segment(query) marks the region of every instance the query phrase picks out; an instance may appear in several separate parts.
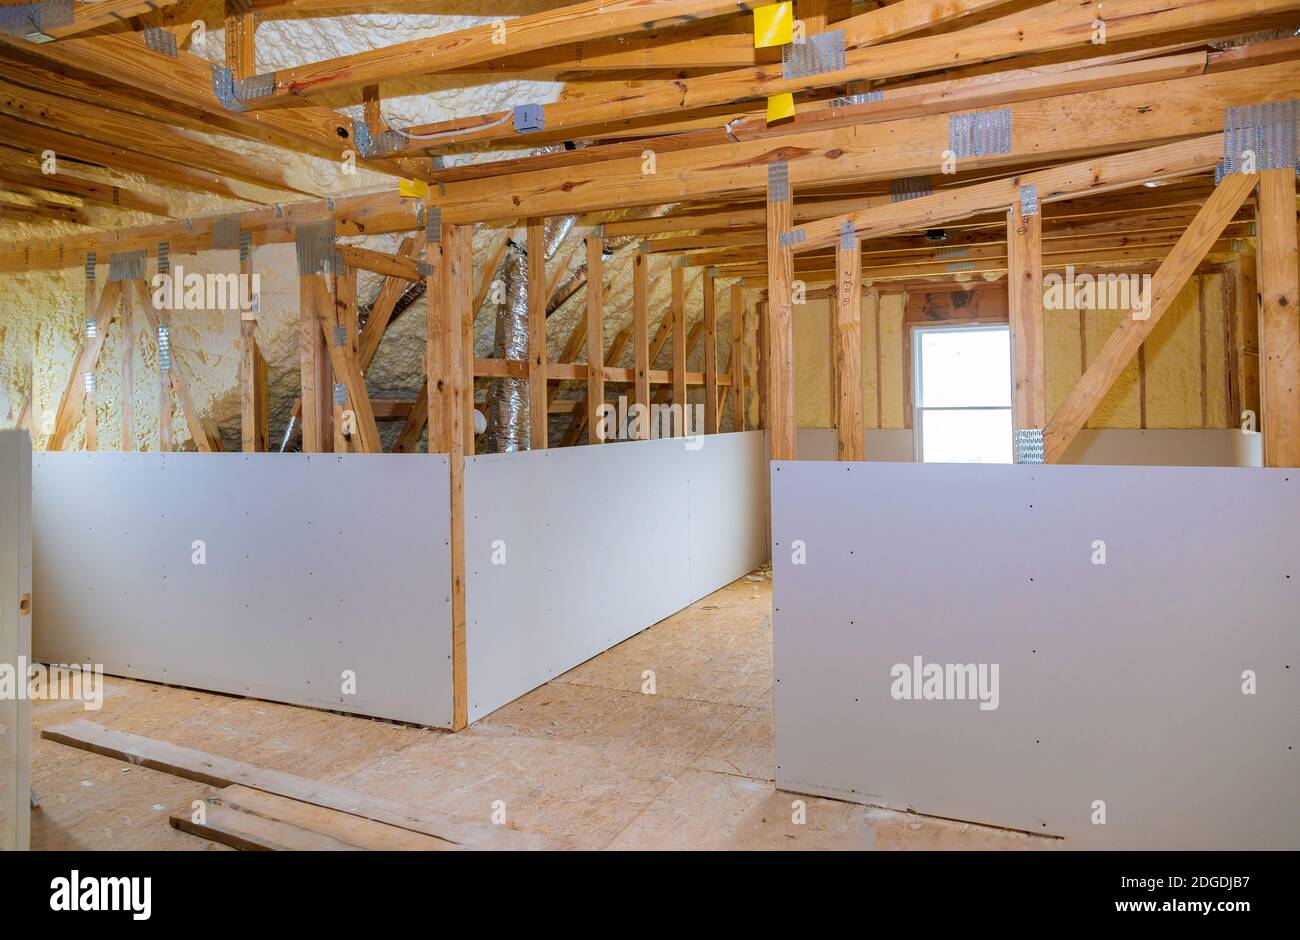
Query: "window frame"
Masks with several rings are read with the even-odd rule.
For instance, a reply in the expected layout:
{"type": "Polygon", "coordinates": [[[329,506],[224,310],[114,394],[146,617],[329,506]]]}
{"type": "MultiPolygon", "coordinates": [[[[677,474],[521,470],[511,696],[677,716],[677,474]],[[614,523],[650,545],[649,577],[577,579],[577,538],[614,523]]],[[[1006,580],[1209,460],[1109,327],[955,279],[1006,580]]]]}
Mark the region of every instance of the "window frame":
{"type": "Polygon", "coordinates": [[[1007,376],[1009,405],[1003,406],[933,406],[926,408],[923,404],[923,371],[921,334],[945,332],[979,332],[999,330],[1007,334],[1009,351],[1011,342],[1009,322],[974,323],[968,322],[959,324],[916,324],[911,327],[911,382],[913,441],[913,458],[916,463],[924,463],[924,414],[927,410],[938,411],[1005,411],[1013,415],[1014,401],[1014,388],[1010,372],[1007,376]]]}

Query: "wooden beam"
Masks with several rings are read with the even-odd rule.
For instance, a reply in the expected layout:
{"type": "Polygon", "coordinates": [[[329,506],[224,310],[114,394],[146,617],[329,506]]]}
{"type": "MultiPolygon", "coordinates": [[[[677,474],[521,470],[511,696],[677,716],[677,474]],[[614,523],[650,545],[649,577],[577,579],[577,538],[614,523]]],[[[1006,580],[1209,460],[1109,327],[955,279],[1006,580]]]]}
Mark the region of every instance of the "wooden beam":
{"type": "Polygon", "coordinates": [[[1222,154],[1222,133],[1142,150],[1075,162],[999,180],[964,187],[932,195],[811,222],[796,230],[804,236],[797,246],[801,252],[833,243],[845,222],[851,223],[859,238],[874,238],[906,231],[918,230],[992,211],[1004,211],[1020,199],[1021,186],[1036,186],[1040,203],[1056,201],[1088,193],[1100,193],[1153,180],[1203,171],[1214,166],[1222,154]]]}
{"type": "Polygon", "coordinates": [[[1214,191],[1201,211],[1156,272],[1145,300],[1150,307],[1123,319],[1110,335],[1088,369],[1068,394],[1048,423],[1044,434],[1045,460],[1049,463],[1059,462],[1069,445],[1113,384],[1115,380],[1151,332],[1227,224],[1256,186],[1257,177],[1245,174],[1228,174],[1214,191]]]}
{"type": "Polygon", "coordinates": [[[792,217],[792,192],[784,163],[773,163],[768,166],[767,237],[768,316],[766,343],[768,422],[771,460],[792,460],[796,458],[796,423],[794,381],[792,284],[793,278],[793,255],[791,247],[782,244],[782,235],[790,229],[792,217]]]}
{"type": "Polygon", "coordinates": [[[604,335],[603,240],[595,231],[587,237],[587,261],[586,284],[587,297],[586,340],[588,374],[586,398],[587,408],[587,426],[591,430],[588,438],[590,443],[604,443],[600,413],[605,401],[603,368],[597,368],[605,363],[604,335]]]}
{"type": "Polygon", "coordinates": [[[2,164],[0,168],[0,181],[70,195],[91,203],[123,210],[143,211],[162,216],[171,216],[171,210],[162,202],[141,196],[131,190],[71,175],[61,171],[57,174],[48,175],[2,164]]]}
{"type": "Polygon", "coordinates": [[[263,202],[262,198],[249,194],[247,187],[238,188],[222,176],[199,169],[193,169],[162,159],[72,134],[6,117],[0,117],[0,135],[33,148],[50,149],[65,157],[72,157],[120,171],[137,173],[169,185],[218,195],[247,202],[263,202]]]}
{"type": "Polygon", "coordinates": [[[744,431],[746,423],[744,367],[745,351],[745,332],[746,314],[743,297],[743,289],[740,282],[732,283],[729,293],[730,310],[731,349],[729,367],[731,377],[732,431],[744,431]]]}
{"type": "MultiPolygon", "coordinates": [[[[1068,8],[1027,28],[1023,22],[1001,22],[873,46],[874,42],[900,35],[895,23],[911,11],[921,10],[932,22],[967,14],[972,7],[994,7],[1004,1],[935,4],[929,0],[905,0],[889,7],[864,13],[839,26],[854,30],[857,43],[848,39],[843,68],[788,79],[782,72],[764,66],[645,84],[543,106],[545,131],[581,137],[583,130],[623,129],[632,121],[697,109],[723,106],[787,93],[799,94],[829,87],[916,74],[1033,53],[1089,47],[1098,11],[1090,4],[1068,8]]],[[[1104,11],[1109,43],[1179,30],[1204,29],[1209,40],[1217,28],[1250,17],[1290,12],[1294,7],[1289,0],[1110,0],[1104,11]]],[[[484,115],[473,121],[458,122],[473,129],[442,140],[444,145],[516,138],[517,132],[497,115],[484,115]]],[[[451,131],[451,127],[434,125],[412,129],[421,135],[451,131]]]]}
{"type": "Polygon", "coordinates": [[[589,0],[567,6],[514,18],[505,22],[504,43],[497,23],[487,23],[428,38],[414,40],[344,56],[274,71],[272,93],[243,103],[247,109],[256,110],[303,103],[303,96],[354,89],[374,82],[395,81],[483,63],[503,57],[503,53],[522,54],[561,44],[656,29],[686,20],[694,21],[744,10],[747,6],[734,0],[589,0]]]}
{"type": "Polygon", "coordinates": [[[650,362],[648,314],[648,256],[638,250],[633,259],[633,322],[632,341],[634,350],[635,376],[634,404],[643,409],[644,421],[640,423],[645,430],[647,440],[649,435],[649,408],[650,404],[649,377],[650,362]]]}
{"type": "MultiPolygon", "coordinates": [[[[408,273],[419,277],[415,262],[425,245],[426,233],[422,231],[402,239],[396,258],[386,255],[382,257],[392,259],[392,265],[380,272],[388,275],[381,287],[362,332],[359,349],[359,361],[363,370],[368,369],[375,355],[390,322],[396,305],[409,281],[408,273]]],[[[345,262],[351,264],[360,259],[345,247],[344,252],[345,262]]],[[[378,264],[371,260],[367,263],[378,264]]]]}
{"type": "Polygon", "coordinates": [[[152,159],[245,181],[274,189],[298,193],[312,193],[290,183],[281,167],[185,136],[156,121],[0,81],[0,112],[16,119],[58,131],[67,132],[120,149],[126,160],[152,159]]]}
{"type": "Polygon", "coordinates": [[[1259,174],[1258,246],[1260,373],[1264,462],[1267,467],[1300,467],[1300,285],[1297,256],[1296,175],[1292,168],[1265,170],[1259,174]]]}
{"type": "Polygon", "coordinates": [[[1022,200],[1013,203],[1008,213],[1008,310],[1012,350],[1013,408],[1013,430],[1043,429],[1047,422],[1045,342],[1045,326],[1043,310],[1043,285],[1042,218],[1036,195],[1029,199],[1022,190],[1022,200]],[[1031,214],[1024,214],[1027,205],[1031,214]]]}
{"type": "MultiPolygon", "coordinates": [[[[0,272],[25,271],[81,265],[88,251],[97,251],[100,255],[144,249],[155,250],[160,241],[169,241],[173,255],[210,249],[214,227],[231,215],[224,213],[181,221],[21,242],[6,242],[0,252],[0,272]]],[[[255,244],[293,243],[297,224],[334,219],[338,236],[383,234],[416,230],[418,202],[400,197],[396,189],[356,196],[280,205],[235,213],[241,229],[253,233],[255,244]]]]}
{"type": "MultiPolygon", "coordinates": [[[[703,308],[704,374],[705,417],[704,432],[710,434],[718,433],[719,416],[718,391],[716,292],[716,268],[706,268],[702,276],[703,308]]],[[[695,428],[696,434],[700,430],[695,428]]]]}
{"type": "MultiPolygon", "coordinates": [[[[106,79],[194,111],[218,128],[253,139],[311,153],[338,162],[342,148],[354,146],[353,120],[326,107],[304,106],[273,114],[230,110],[216,97],[211,64],[208,60],[181,50],[175,58],[148,49],[140,32],[119,32],[80,36],[54,43],[34,45],[0,33],[0,45],[18,46],[22,54],[62,66],[69,70],[106,79]]],[[[421,178],[427,173],[428,160],[375,160],[358,159],[358,163],[381,172],[421,178]]]]}
{"type": "Polygon", "coordinates": [[[836,341],[834,345],[836,401],[837,456],[840,461],[860,461],[865,459],[862,377],[861,368],[861,275],[860,242],[850,233],[842,237],[836,253],[836,303],[833,335],[836,341]]]}
{"type": "MultiPolygon", "coordinates": [[[[794,133],[784,137],[658,154],[655,175],[645,176],[639,155],[590,166],[520,173],[488,179],[448,183],[438,201],[444,217],[466,222],[508,217],[521,213],[585,212],[642,205],[762,192],[764,161],[778,155],[788,157],[792,184],[799,186],[815,183],[881,180],[935,173],[949,138],[949,116],[907,118],[876,125],[794,133]]],[[[1033,161],[1070,159],[1222,130],[1224,107],[1291,99],[1300,80],[1300,62],[1290,62],[1096,92],[1086,92],[1009,104],[1013,133],[1010,153],[961,160],[966,171],[1033,161]]]]}
{"type": "Polygon", "coordinates": [[[545,219],[535,218],[528,221],[527,230],[528,349],[529,412],[530,416],[530,449],[545,449],[548,445],[547,388],[547,373],[549,361],[546,330],[547,285],[545,265],[545,219]]]}
{"type": "Polygon", "coordinates": [[[48,27],[43,31],[46,35],[59,39],[96,29],[125,23],[133,17],[151,13],[160,9],[174,6],[179,0],[102,0],[94,4],[78,5],[74,8],[72,22],[66,26],[48,27]]]}
{"type": "MultiPolygon", "coordinates": [[[[1005,4],[1009,0],[953,0],[937,5],[930,0],[901,0],[889,7],[870,11],[838,24],[848,48],[844,69],[787,80],[781,71],[765,64],[690,78],[676,78],[561,101],[541,106],[546,133],[567,132],[576,129],[626,129],[628,122],[688,110],[727,105],[784,93],[798,93],[859,80],[925,71],[926,56],[913,47],[918,45],[936,58],[953,56],[952,47],[962,48],[946,36],[890,43],[889,47],[908,46],[908,55],[897,57],[863,47],[960,18],[976,11],[1005,4]],[[937,44],[944,48],[930,51],[937,44]]],[[[497,114],[484,114],[472,120],[413,127],[411,133],[449,133],[443,145],[518,138],[519,132],[497,114]],[[468,129],[450,136],[457,126],[468,129]]],[[[984,45],[996,49],[1011,48],[1010,31],[1004,30],[996,37],[980,36],[984,45]]],[[[1015,51],[1022,52],[1029,41],[1022,31],[1015,51]]],[[[984,62],[973,46],[965,49],[965,55],[984,62]]],[[[1078,13],[1070,21],[1076,27],[1082,18],[1078,13]]]]}

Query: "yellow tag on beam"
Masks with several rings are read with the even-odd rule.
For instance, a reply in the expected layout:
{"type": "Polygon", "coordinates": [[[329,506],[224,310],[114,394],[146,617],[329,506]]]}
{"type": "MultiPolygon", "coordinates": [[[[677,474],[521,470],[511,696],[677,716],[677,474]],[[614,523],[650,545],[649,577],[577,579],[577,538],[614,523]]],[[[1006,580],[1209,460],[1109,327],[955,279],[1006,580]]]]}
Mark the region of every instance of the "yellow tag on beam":
{"type": "Polygon", "coordinates": [[[767,97],[767,104],[766,119],[768,123],[795,116],[795,107],[792,93],[784,93],[778,95],[767,97]]]}
{"type": "Polygon", "coordinates": [[[781,2],[754,9],[754,48],[763,48],[788,44],[793,41],[793,2],[781,2]]]}
{"type": "Polygon", "coordinates": [[[428,185],[423,181],[415,180],[401,179],[399,182],[399,197],[409,197],[424,198],[428,193],[428,185]]]}

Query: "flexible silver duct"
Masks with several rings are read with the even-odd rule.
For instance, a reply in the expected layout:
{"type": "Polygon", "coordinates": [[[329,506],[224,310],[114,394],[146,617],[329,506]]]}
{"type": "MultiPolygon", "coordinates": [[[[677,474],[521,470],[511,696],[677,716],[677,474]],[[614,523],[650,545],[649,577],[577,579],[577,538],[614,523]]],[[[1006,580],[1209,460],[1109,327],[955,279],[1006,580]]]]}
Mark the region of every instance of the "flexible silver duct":
{"type": "MultiPolygon", "coordinates": [[[[505,303],[497,312],[493,349],[494,358],[526,360],[528,356],[528,285],[526,247],[512,242],[504,264],[505,303]]],[[[528,449],[530,442],[530,424],[528,418],[528,384],[526,380],[499,378],[490,383],[485,404],[486,429],[483,448],[485,452],[507,452],[528,449]]],[[[546,259],[551,259],[574,226],[576,215],[549,218],[544,225],[543,241],[546,259]]],[[[542,148],[538,153],[552,152],[562,148],[542,148]]]]}
{"type": "MultiPolygon", "coordinates": [[[[587,265],[585,259],[566,276],[557,287],[547,309],[548,316],[554,313],[571,297],[586,285],[587,265]]],[[[604,248],[607,255],[643,240],[642,236],[636,235],[609,237],[604,240],[604,248]]],[[[643,214],[630,216],[627,218],[655,218],[662,217],[678,207],[678,202],[655,207],[643,214]]]]}

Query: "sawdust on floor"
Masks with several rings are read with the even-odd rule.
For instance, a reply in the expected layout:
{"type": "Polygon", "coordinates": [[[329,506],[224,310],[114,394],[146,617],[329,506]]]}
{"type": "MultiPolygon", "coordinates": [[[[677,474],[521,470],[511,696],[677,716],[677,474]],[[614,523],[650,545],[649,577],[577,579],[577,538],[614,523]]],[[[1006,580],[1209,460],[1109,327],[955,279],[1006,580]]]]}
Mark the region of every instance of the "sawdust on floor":
{"type": "Polygon", "coordinates": [[[778,791],[774,786],[771,651],[771,585],[764,573],[737,581],[515,701],[456,735],[380,721],[130,680],[107,678],[103,710],[87,715],[76,702],[33,703],[32,782],[42,806],[32,813],[33,849],[223,849],[169,827],[168,816],[215,792],[205,785],[42,740],[40,728],[81,717],[122,730],[347,787],[361,792],[483,821],[504,810],[506,826],[540,834],[556,849],[1044,849],[1060,843],[1030,835],[778,791]],[[794,823],[796,799],[804,803],[805,822],[794,823]],[[652,677],[655,694],[642,692],[652,677]]]}

